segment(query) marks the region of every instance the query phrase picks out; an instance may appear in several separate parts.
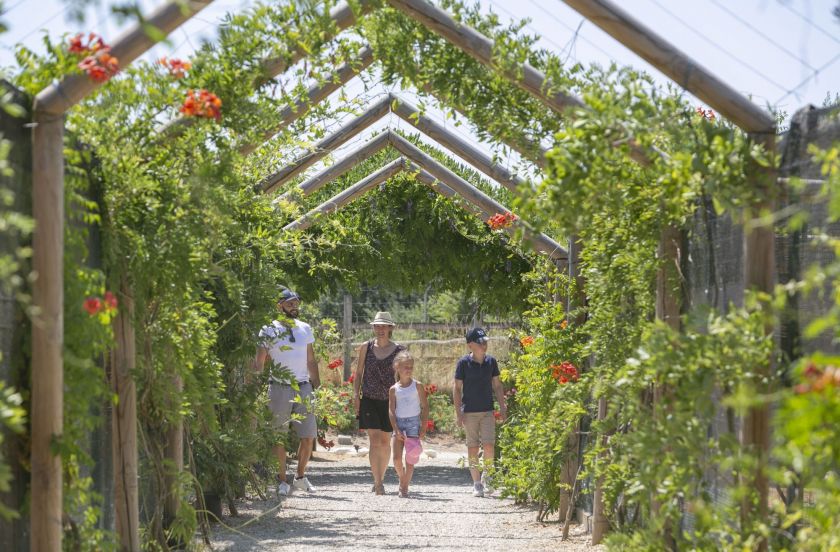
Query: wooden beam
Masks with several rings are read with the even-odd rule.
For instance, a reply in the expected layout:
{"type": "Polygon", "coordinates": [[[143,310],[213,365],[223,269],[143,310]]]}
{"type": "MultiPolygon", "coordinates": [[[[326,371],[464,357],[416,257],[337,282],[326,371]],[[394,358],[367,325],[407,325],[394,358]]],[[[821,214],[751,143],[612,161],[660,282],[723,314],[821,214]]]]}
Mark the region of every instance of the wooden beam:
{"type": "Polygon", "coordinates": [[[481,171],[491,178],[515,193],[519,193],[520,187],[526,182],[514,175],[473,146],[420,112],[416,107],[395,94],[391,106],[392,112],[481,171]]]}
{"type": "MultiPolygon", "coordinates": [[[[538,143],[532,141],[525,136],[521,136],[516,139],[502,138],[497,138],[499,141],[518,153],[525,159],[529,160],[540,168],[544,170],[547,164],[546,155],[548,150],[538,143]]],[[[453,109],[460,115],[470,121],[470,117],[450,99],[429,85],[422,87],[423,92],[431,96],[444,105],[453,109]]]]}
{"type": "Polygon", "coordinates": [[[31,408],[31,500],[30,511],[31,551],[60,551],[62,547],[62,475],[61,456],[52,449],[52,442],[63,434],[63,318],[64,191],[63,182],[64,160],[63,156],[64,116],[35,109],[32,140],[32,197],[34,222],[32,268],[37,277],[33,285],[33,305],[37,309],[32,326],[32,349],[31,372],[32,389],[31,408]]]}
{"type": "Polygon", "coordinates": [[[656,33],[610,0],[562,0],[568,5],[658,69],[676,83],[700,99],[747,132],[760,133],[775,133],[776,125],[773,116],[753,103],[656,33]]]}
{"type": "Polygon", "coordinates": [[[258,148],[260,144],[265,142],[308,113],[312,107],[323,101],[330,95],[370,66],[374,60],[372,49],[366,45],[359,52],[358,58],[350,62],[345,63],[339,67],[327,81],[322,84],[314,84],[307,91],[306,98],[298,100],[294,105],[285,107],[280,114],[278,124],[262,135],[261,143],[247,144],[240,147],[239,152],[243,155],[249,155],[258,148]]]}
{"type": "Polygon", "coordinates": [[[386,96],[375,104],[363,114],[342,127],[333,134],[325,138],[316,144],[305,154],[299,157],[290,164],[265,179],[257,185],[257,190],[264,193],[269,192],[287,182],[345,143],[388,113],[390,106],[390,96],[386,96]]]}
{"type": "MultiPolygon", "coordinates": [[[[568,115],[569,108],[587,108],[583,101],[574,96],[567,95],[557,90],[557,86],[547,80],[544,74],[529,64],[523,63],[512,69],[495,61],[493,56],[494,46],[493,40],[468,26],[456,21],[443,10],[425,0],[387,0],[390,5],[444,38],[480,63],[493,70],[498,71],[511,83],[532,95],[544,104],[558,113],[568,115]]],[[[613,143],[614,148],[626,143],[630,150],[629,156],[644,167],[650,164],[652,158],[663,155],[661,151],[654,147],[646,149],[639,145],[628,131],[628,136],[613,143]]]]}
{"type": "MultiPolygon", "coordinates": [[[[120,67],[126,67],[158,41],[149,36],[147,29],[152,27],[167,35],[187,20],[210,4],[213,0],[192,0],[188,2],[171,1],[157,9],[144,19],[142,25],[136,25],[114,42],[110,53],[119,60],[120,67]]],[[[101,85],[91,79],[85,73],[74,73],[42,90],[36,97],[37,110],[53,114],[62,114],[75,105],[101,85]]]]}
{"type": "MultiPolygon", "coordinates": [[[[390,131],[386,130],[385,132],[379,134],[359,149],[347,156],[343,158],[338,162],[301,183],[298,187],[303,195],[307,196],[312,194],[323,186],[341,177],[347,172],[362,162],[371,157],[389,145],[390,141],[389,135],[390,131]]],[[[280,197],[288,197],[291,192],[287,192],[280,197]]]]}
{"type": "MultiPolygon", "coordinates": [[[[265,60],[262,63],[265,80],[269,80],[284,72],[290,67],[311,54],[301,47],[298,47],[289,58],[282,57],[265,60]]],[[[335,37],[340,32],[356,24],[357,20],[356,14],[353,10],[351,5],[347,3],[343,3],[334,7],[330,12],[329,17],[334,21],[337,33],[331,35],[324,36],[325,41],[335,37]]],[[[355,4],[359,7],[360,11],[359,15],[366,13],[374,7],[371,0],[356,0],[355,4]]]]}
{"type": "Polygon", "coordinates": [[[497,62],[494,56],[494,42],[490,38],[468,26],[456,21],[443,10],[425,0],[387,0],[390,5],[444,38],[481,63],[496,70],[501,70],[505,77],[537,98],[556,111],[562,114],[569,108],[584,107],[583,102],[577,98],[558,91],[556,86],[549,82],[541,72],[527,63],[520,64],[516,69],[511,69],[497,62]]]}
{"type": "MultiPolygon", "coordinates": [[[[451,188],[466,200],[476,205],[486,213],[491,214],[510,212],[510,210],[438,162],[402,137],[395,133],[391,133],[391,145],[408,159],[451,188]]],[[[567,260],[568,252],[558,243],[544,234],[533,232],[520,220],[516,224],[524,230],[526,239],[533,245],[536,250],[546,254],[554,260],[567,260]]]]}
{"type": "Polygon", "coordinates": [[[373,187],[385,182],[400,172],[404,169],[404,159],[398,158],[375,172],[364,178],[308,212],[300,218],[285,226],[282,230],[289,231],[299,231],[307,229],[321,217],[336,211],[363,194],[373,187]]]}

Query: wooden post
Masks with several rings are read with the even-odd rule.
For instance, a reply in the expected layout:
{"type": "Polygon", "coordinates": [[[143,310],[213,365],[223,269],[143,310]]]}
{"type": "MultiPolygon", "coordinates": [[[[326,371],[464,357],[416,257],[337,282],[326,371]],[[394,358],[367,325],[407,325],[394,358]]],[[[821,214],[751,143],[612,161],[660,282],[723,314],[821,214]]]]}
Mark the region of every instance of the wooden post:
{"type": "Polygon", "coordinates": [[[287,182],[345,143],[388,113],[390,105],[390,97],[386,96],[375,104],[362,115],[342,127],[333,134],[315,144],[307,153],[299,157],[293,162],[267,178],[258,184],[258,191],[269,192],[287,182]]]}
{"type": "MultiPolygon", "coordinates": [[[[599,477],[595,483],[595,489],[593,495],[593,508],[591,544],[596,545],[601,543],[609,528],[609,523],[605,513],[606,507],[604,502],[603,483],[603,478],[599,477]]],[[[606,419],[608,408],[606,397],[603,396],[598,399],[598,412],[597,417],[598,421],[602,421],[606,419]]],[[[601,446],[606,449],[607,441],[608,437],[604,434],[601,438],[601,446]]],[[[606,456],[606,450],[602,450],[598,455],[599,461],[604,461],[606,456]]]]}
{"type": "Polygon", "coordinates": [[[343,375],[343,381],[347,381],[350,377],[352,370],[353,353],[352,348],[352,335],[353,331],[352,324],[353,309],[352,304],[352,294],[345,292],[343,298],[343,317],[342,321],[343,353],[344,366],[343,375]]]}
{"type": "MultiPolygon", "coordinates": [[[[580,273],[580,241],[578,235],[572,235],[569,240],[569,246],[568,273],[570,281],[575,287],[574,293],[567,293],[566,310],[566,320],[571,324],[577,327],[581,326],[585,323],[586,317],[585,313],[579,313],[575,319],[571,319],[571,314],[574,309],[582,309],[585,304],[585,295],[583,287],[583,278],[580,273]]],[[[568,493],[561,495],[558,510],[562,512],[571,512],[575,505],[571,503],[574,499],[576,480],[579,473],[581,464],[579,456],[580,440],[580,421],[578,421],[574,431],[567,442],[567,446],[571,452],[562,469],[561,482],[569,488],[568,493]]],[[[568,519],[563,532],[567,532],[568,519]]]]}
{"type": "Polygon", "coordinates": [[[122,552],[140,552],[139,527],[138,465],[137,432],[137,408],[136,389],[132,374],[135,368],[136,352],[133,298],[124,276],[120,285],[120,304],[118,312],[113,321],[115,346],[112,356],[111,384],[118,401],[114,408],[112,419],[113,433],[113,461],[115,481],[115,513],[117,531],[122,552]]]}
{"type": "MultiPolygon", "coordinates": [[[[170,424],[166,431],[166,444],[164,452],[164,457],[166,461],[164,477],[164,494],[165,498],[164,509],[164,527],[168,528],[176,517],[179,509],[181,500],[180,485],[180,475],[184,470],[184,426],[183,417],[179,415],[177,420],[170,424]]],[[[183,388],[183,381],[179,375],[174,375],[173,380],[173,386],[179,401],[183,388]]]]}
{"type": "MultiPolygon", "coordinates": [[[[744,262],[746,290],[773,293],[776,269],[775,260],[775,234],[772,221],[758,222],[761,216],[773,212],[775,203],[772,198],[777,174],[774,162],[767,168],[754,165],[751,181],[754,188],[764,193],[763,198],[750,207],[752,220],[747,220],[744,229],[744,262]]],[[[752,478],[752,484],[758,496],[758,503],[755,507],[747,497],[742,504],[742,522],[751,516],[767,520],[768,510],[769,480],[767,470],[771,446],[770,422],[771,418],[770,405],[765,402],[749,409],[742,423],[741,434],[741,445],[756,456],[757,466],[752,478]]],[[[758,392],[766,395],[775,389],[772,358],[768,358],[765,364],[753,368],[757,375],[758,392]]],[[[763,146],[770,156],[775,155],[775,134],[752,135],[753,141],[763,146]]],[[[764,331],[769,335],[773,333],[774,323],[769,317],[764,331]]],[[[767,540],[761,540],[757,548],[761,552],[767,550],[767,540]]]]}
{"type": "Polygon", "coordinates": [[[32,325],[31,471],[31,502],[30,511],[31,551],[60,551],[62,547],[62,516],[63,506],[61,457],[52,450],[53,439],[61,438],[63,431],[63,323],[64,181],[64,159],[63,155],[64,115],[41,111],[37,102],[34,108],[32,193],[34,222],[32,266],[37,277],[33,286],[33,306],[38,310],[32,325]]]}

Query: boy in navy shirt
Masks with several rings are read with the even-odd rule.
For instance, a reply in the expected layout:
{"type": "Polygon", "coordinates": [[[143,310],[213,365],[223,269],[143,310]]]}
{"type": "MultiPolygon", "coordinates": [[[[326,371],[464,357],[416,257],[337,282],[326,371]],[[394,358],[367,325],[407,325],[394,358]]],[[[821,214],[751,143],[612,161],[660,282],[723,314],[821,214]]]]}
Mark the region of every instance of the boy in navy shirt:
{"type": "Polygon", "coordinates": [[[474,485],[473,496],[482,497],[491,492],[485,485],[484,475],[480,472],[478,458],[479,448],[483,447],[484,466],[488,468],[494,459],[495,425],[493,398],[494,392],[498,402],[502,421],[506,418],[506,408],[503,390],[499,377],[499,369],[495,358],[487,354],[488,338],[485,331],[481,328],[475,327],[467,333],[466,340],[470,353],[459,359],[456,366],[453,399],[458,425],[465,427],[469,466],[474,485]]]}

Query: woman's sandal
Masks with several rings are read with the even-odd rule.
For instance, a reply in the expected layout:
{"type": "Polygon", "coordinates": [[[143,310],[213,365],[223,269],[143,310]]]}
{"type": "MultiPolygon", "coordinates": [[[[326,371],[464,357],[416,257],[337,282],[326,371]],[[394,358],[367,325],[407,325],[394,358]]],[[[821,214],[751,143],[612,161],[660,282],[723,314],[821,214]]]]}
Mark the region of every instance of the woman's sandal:
{"type": "Polygon", "coordinates": [[[409,495],[408,490],[401,487],[399,489],[399,497],[402,498],[409,498],[409,495]]]}

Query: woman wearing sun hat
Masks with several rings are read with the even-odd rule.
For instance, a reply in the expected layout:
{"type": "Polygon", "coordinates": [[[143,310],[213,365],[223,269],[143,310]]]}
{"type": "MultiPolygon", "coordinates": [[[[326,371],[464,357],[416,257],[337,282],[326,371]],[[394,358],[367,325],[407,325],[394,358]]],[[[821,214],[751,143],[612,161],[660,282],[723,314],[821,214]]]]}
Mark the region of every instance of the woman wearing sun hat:
{"type": "Polygon", "coordinates": [[[383,482],[391,454],[390,439],[393,430],[389,418],[389,390],[395,381],[393,362],[395,355],[406,348],[390,340],[396,325],[389,312],[378,312],[371,323],[375,337],[361,345],[358,350],[358,356],[354,379],[354,404],[359,423],[359,428],[367,430],[370,446],[369,457],[374,483],[373,489],[376,494],[385,494],[383,482]]]}

